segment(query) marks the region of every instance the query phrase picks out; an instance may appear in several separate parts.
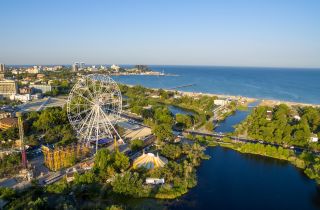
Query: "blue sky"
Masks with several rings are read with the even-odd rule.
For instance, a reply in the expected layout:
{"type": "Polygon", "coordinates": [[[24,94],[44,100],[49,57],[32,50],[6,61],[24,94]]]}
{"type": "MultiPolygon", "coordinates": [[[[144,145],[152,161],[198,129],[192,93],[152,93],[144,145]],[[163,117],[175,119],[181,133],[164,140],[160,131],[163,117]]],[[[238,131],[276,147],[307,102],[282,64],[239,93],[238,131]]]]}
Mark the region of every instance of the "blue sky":
{"type": "Polygon", "coordinates": [[[231,66],[272,66],[295,67],[320,67],[320,0],[196,0],[157,0],[124,0],[118,1],[76,0],[54,0],[50,1],[36,0],[0,0],[0,63],[13,64],[69,64],[75,61],[83,61],[87,63],[118,64],[222,65],[231,66]]]}

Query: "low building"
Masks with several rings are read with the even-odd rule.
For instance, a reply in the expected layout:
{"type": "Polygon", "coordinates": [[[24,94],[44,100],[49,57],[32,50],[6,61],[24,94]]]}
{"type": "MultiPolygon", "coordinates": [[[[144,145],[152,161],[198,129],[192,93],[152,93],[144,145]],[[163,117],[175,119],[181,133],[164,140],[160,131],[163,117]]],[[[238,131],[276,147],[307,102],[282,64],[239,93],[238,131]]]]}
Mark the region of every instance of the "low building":
{"type": "Polygon", "coordinates": [[[311,142],[318,142],[318,136],[315,134],[311,134],[310,141],[311,142]]]}
{"type": "Polygon", "coordinates": [[[145,153],[143,150],[143,154],[134,160],[133,164],[133,168],[136,168],[143,167],[147,169],[150,169],[162,167],[168,162],[164,157],[160,157],[157,153],[157,155],[155,155],[152,153],[145,153]]]}
{"type": "Polygon", "coordinates": [[[44,93],[52,91],[52,87],[51,85],[37,84],[33,84],[29,86],[33,88],[35,92],[39,92],[44,93]]]}
{"type": "Polygon", "coordinates": [[[37,74],[36,77],[37,79],[41,79],[45,78],[45,74],[37,74]]]}
{"type": "Polygon", "coordinates": [[[30,101],[31,99],[31,95],[29,94],[23,94],[25,95],[18,94],[14,94],[10,96],[10,100],[14,100],[24,102],[30,101]]]}
{"type": "Polygon", "coordinates": [[[25,86],[20,88],[19,89],[19,93],[22,94],[31,94],[32,92],[32,88],[25,86]]]}
{"type": "Polygon", "coordinates": [[[119,71],[121,67],[117,65],[113,64],[113,66],[112,64],[110,68],[113,70],[117,72],[119,71]]]}
{"type": "Polygon", "coordinates": [[[298,115],[294,115],[294,117],[293,118],[298,121],[302,120],[300,119],[302,118],[298,115]]]}
{"type": "Polygon", "coordinates": [[[214,104],[220,106],[224,106],[228,104],[229,104],[229,100],[223,99],[216,99],[215,101],[214,99],[214,104]]]}
{"type": "Polygon", "coordinates": [[[2,130],[6,130],[12,127],[18,127],[18,118],[14,118],[10,117],[11,118],[6,118],[0,119],[0,129],[2,130]]]}
{"type": "Polygon", "coordinates": [[[164,184],[165,182],[164,178],[146,178],[146,184],[158,185],[159,184],[164,184]]]}
{"type": "Polygon", "coordinates": [[[31,100],[37,100],[42,98],[42,95],[39,93],[31,95],[31,100]]]}

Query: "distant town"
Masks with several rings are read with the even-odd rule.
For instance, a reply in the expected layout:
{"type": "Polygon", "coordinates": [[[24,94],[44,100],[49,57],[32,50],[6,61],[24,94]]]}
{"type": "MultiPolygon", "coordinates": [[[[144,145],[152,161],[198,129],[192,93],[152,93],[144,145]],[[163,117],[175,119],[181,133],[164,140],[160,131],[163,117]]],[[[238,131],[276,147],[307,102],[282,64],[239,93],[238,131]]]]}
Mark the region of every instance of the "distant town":
{"type": "Polygon", "coordinates": [[[54,93],[56,90],[57,85],[55,80],[61,81],[65,78],[61,76],[54,76],[61,72],[69,73],[74,76],[71,81],[78,76],[90,73],[102,73],[114,76],[127,75],[139,75],[162,76],[166,75],[162,72],[152,71],[147,65],[137,65],[131,68],[123,68],[114,64],[110,66],[101,65],[97,66],[93,65],[89,67],[82,62],[74,62],[71,67],[59,65],[53,66],[23,66],[19,67],[9,66],[5,66],[5,64],[0,64],[0,97],[8,99],[12,101],[25,102],[34,99],[40,99],[44,95],[54,93]]]}

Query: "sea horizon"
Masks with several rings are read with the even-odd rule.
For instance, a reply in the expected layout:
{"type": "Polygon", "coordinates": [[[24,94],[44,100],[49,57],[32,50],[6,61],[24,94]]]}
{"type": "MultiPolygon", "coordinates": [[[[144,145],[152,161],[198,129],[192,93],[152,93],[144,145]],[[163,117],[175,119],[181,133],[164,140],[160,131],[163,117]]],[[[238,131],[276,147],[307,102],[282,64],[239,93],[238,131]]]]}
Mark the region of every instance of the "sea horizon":
{"type": "MultiPolygon", "coordinates": [[[[220,65],[192,64],[128,64],[108,63],[85,63],[86,66],[99,65],[111,65],[115,64],[120,66],[121,67],[132,67],[136,65],[145,65],[151,67],[171,67],[169,66],[176,67],[208,67],[229,68],[244,68],[265,69],[281,69],[296,70],[300,70],[304,69],[309,70],[307,69],[314,70],[319,70],[320,72],[320,66],[318,67],[311,67],[295,66],[289,67],[291,66],[253,66],[247,65],[243,66],[239,65],[220,65]]],[[[73,65],[71,64],[40,64],[34,63],[36,64],[6,64],[7,67],[17,67],[22,66],[20,67],[33,66],[63,66],[70,67],[73,65]]]]}

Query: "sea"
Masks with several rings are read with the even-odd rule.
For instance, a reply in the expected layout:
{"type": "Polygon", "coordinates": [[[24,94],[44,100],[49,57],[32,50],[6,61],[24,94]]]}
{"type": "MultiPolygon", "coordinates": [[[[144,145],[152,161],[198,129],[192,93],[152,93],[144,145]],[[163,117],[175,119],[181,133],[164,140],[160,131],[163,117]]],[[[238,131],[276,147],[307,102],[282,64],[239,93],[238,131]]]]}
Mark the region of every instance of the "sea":
{"type": "Polygon", "coordinates": [[[252,67],[230,67],[208,66],[161,66],[153,65],[149,67],[153,70],[172,75],[173,76],[150,76],[144,75],[116,76],[112,77],[118,82],[133,85],[142,85],[147,87],[169,89],[174,89],[178,86],[177,90],[186,91],[230,95],[251,97],[261,99],[267,99],[305,103],[316,104],[320,104],[320,69],[296,68],[274,68],[252,67]]]}

